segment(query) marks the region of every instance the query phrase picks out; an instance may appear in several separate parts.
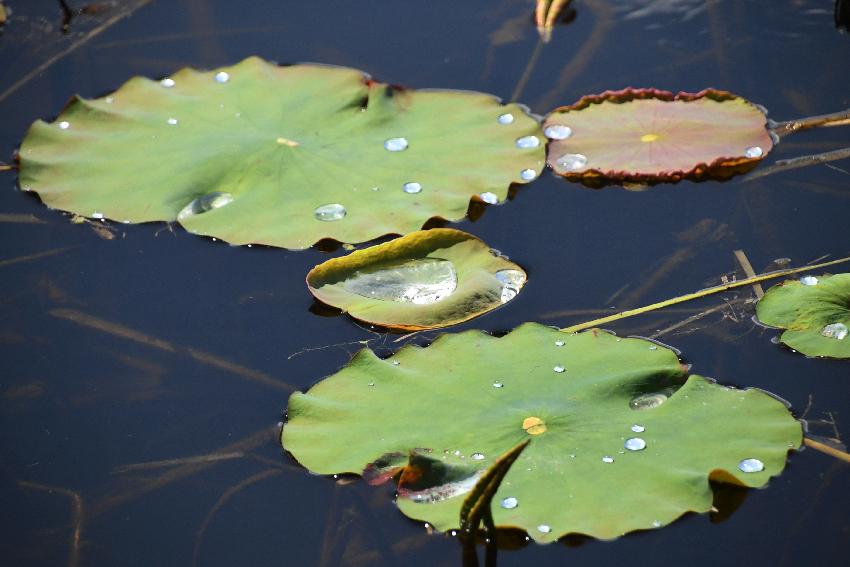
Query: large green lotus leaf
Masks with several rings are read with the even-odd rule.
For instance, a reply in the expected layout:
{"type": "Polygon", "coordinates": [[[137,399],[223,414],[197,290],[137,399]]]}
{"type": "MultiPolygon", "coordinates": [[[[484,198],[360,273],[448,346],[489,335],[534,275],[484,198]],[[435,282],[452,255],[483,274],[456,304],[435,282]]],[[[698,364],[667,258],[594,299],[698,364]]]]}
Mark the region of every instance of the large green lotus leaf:
{"type": "Polygon", "coordinates": [[[321,263],[308,273],[307,282],[311,293],[320,301],[338,308],[363,321],[393,329],[416,330],[444,327],[466,321],[502,305],[516,296],[526,281],[526,275],[520,266],[507,260],[474,236],[456,229],[433,229],[412,233],[400,238],[321,263]]]}
{"type": "MultiPolygon", "coordinates": [[[[783,403],[762,391],[727,388],[686,372],[673,351],[643,339],[622,338],[597,330],[570,335],[530,322],[499,338],[477,331],[443,335],[427,348],[408,346],[384,361],[369,350],[360,351],[345,368],[305,392],[291,395],[282,443],[302,465],[319,474],[388,470],[398,460],[389,454],[426,453],[446,464],[443,468],[478,466],[480,475],[498,456],[527,437],[533,439],[506,476],[493,501],[493,516],[497,526],[523,528],[538,542],[551,542],[569,532],[609,539],[633,531],[666,525],[688,511],[705,512],[712,507],[711,479],[758,488],[783,469],[789,449],[801,444],[802,428],[783,403]]],[[[399,497],[398,505],[405,514],[443,530],[457,528],[463,497],[478,477],[472,474],[466,483],[441,472],[450,482],[425,493],[420,486],[411,498],[399,497]]]]}
{"type": "Polygon", "coordinates": [[[673,93],[652,89],[627,89],[583,97],[573,105],[556,109],[545,119],[544,130],[550,141],[548,148],[548,163],[558,175],[593,186],[602,186],[610,183],[645,184],[679,181],[683,179],[727,178],[751,169],[771,150],[773,143],[766,127],[766,117],[761,109],[744,99],[727,92],[709,89],[696,93],[673,93]]]}
{"type": "Polygon", "coordinates": [[[37,192],[48,206],[87,216],[133,222],[177,220],[191,232],[218,237],[233,244],[258,243],[301,250],[324,238],[360,243],[387,234],[412,232],[434,216],[457,221],[465,216],[471,197],[493,204],[505,200],[510,184],[532,181],[543,168],[544,152],[539,125],[519,104],[502,105],[491,95],[466,92],[409,90],[373,81],[358,70],[314,65],[277,66],[251,57],[232,67],[208,72],[184,69],[161,82],[135,77],[109,96],[92,100],[75,98],[53,123],[35,122],[23,142],[20,153],[20,187],[37,192]]]}
{"type": "Polygon", "coordinates": [[[789,280],[772,287],[757,304],[757,317],[763,324],[785,329],[780,338],[781,342],[805,355],[838,358],[850,358],[850,337],[847,332],[850,327],[850,273],[814,277],[809,275],[797,280],[789,280]]]}

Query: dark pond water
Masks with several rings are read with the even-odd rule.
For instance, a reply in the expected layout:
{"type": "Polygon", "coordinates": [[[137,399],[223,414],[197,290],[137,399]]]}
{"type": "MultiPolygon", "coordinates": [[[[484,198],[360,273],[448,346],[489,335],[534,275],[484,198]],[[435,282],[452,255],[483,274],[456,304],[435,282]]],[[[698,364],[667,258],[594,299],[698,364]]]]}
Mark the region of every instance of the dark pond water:
{"type": "MultiPolygon", "coordinates": [[[[343,253],[231,247],[161,225],[120,226],[77,224],[17,190],[15,172],[0,172],[0,307],[0,563],[11,565],[334,565],[460,565],[459,543],[400,515],[386,490],[310,475],[282,453],[274,438],[290,392],[305,389],[340,368],[364,340],[384,355],[402,344],[359,327],[346,317],[316,315],[302,278],[314,264],[343,253]],[[141,464],[213,453],[224,456],[219,461],[141,464]]],[[[850,37],[835,30],[830,0],[759,1],[739,0],[576,0],[573,22],[559,28],[528,70],[537,43],[529,0],[304,2],[199,0],[114,2],[105,12],[77,17],[63,37],[58,3],[46,0],[5,0],[13,12],[0,37],[0,161],[8,163],[31,121],[56,115],[70,95],[98,96],[114,89],[132,75],[164,76],[183,66],[218,67],[253,54],[281,62],[316,61],[365,69],[378,79],[410,86],[479,90],[525,102],[539,114],[586,94],[630,85],[692,91],[711,86],[730,90],[766,106],[777,120],[850,108],[850,37]],[[94,34],[124,9],[133,13],[94,34]]],[[[506,307],[460,327],[502,332],[529,320],[564,326],[605,311],[648,303],[704,287],[737,272],[733,250],[742,248],[758,271],[780,257],[801,264],[850,253],[850,164],[839,161],[755,180],[660,186],[645,192],[583,189],[545,174],[504,206],[490,207],[477,221],[457,223],[526,267],[531,278],[523,293],[506,307]]],[[[839,561],[850,552],[850,466],[809,449],[791,456],[787,470],[764,490],[736,493],[717,502],[720,514],[686,516],[669,527],[608,542],[570,540],[567,545],[509,545],[499,553],[500,565],[816,564],[839,561]]],[[[726,309],[658,337],[681,350],[696,372],[730,384],[762,387],[786,398],[820,436],[850,435],[850,365],[804,358],[770,342],[774,334],[751,323],[750,290],[611,325],[617,333],[651,335],[699,311],[728,303],[726,309]],[[815,422],[834,418],[837,429],[815,422]]],[[[846,128],[794,135],[775,149],[768,161],[849,146],[846,128]]]]}

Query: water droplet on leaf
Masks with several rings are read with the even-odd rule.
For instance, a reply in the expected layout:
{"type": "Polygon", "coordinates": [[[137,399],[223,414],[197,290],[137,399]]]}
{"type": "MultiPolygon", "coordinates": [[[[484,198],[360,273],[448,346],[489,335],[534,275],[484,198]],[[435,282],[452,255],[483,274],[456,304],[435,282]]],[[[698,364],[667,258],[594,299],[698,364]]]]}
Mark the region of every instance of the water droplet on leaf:
{"type": "Polygon", "coordinates": [[[317,220],[328,222],[341,220],[346,216],[347,212],[343,205],[336,203],[332,203],[319,206],[314,210],[314,215],[317,220]]]}
{"type": "Polygon", "coordinates": [[[480,199],[486,203],[495,205],[499,203],[498,196],[491,192],[485,192],[480,194],[480,199]]]}
{"type": "Polygon", "coordinates": [[[625,440],[624,446],[625,448],[631,451],[638,451],[642,450],[646,448],[646,443],[644,439],[636,437],[625,440]]]}
{"type": "Polygon", "coordinates": [[[754,146],[747,148],[745,154],[747,158],[761,158],[764,153],[761,147],[757,146],[754,146]]]}
{"type": "Polygon", "coordinates": [[[422,191],[422,187],[420,183],[416,182],[408,182],[403,185],[403,192],[410,194],[414,194],[418,193],[422,191]]]}
{"type": "Polygon", "coordinates": [[[394,138],[390,138],[385,141],[384,144],[385,149],[392,152],[399,152],[404,150],[408,148],[408,142],[406,138],[402,137],[398,137],[394,138]]]}
{"type": "Polygon", "coordinates": [[[571,128],[565,125],[557,124],[553,124],[546,127],[544,131],[544,134],[547,138],[555,140],[562,140],[567,138],[571,136],[572,132],[571,128]]]}
{"type": "Polygon", "coordinates": [[[739,462],[738,468],[742,471],[746,473],[751,473],[760,472],[764,470],[764,465],[759,459],[753,458],[749,458],[743,460],[739,462]]]}
{"type": "Polygon", "coordinates": [[[848,327],[844,324],[839,322],[826,325],[821,331],[821,335],[825,337],[839,340],[843,340],[848,334],[848,327]]]}
{"type": "Polygon", "coordinates": [[[801,284],[809,286],[813,286],[818,284],[819,280],[817,279],[819,278],[809,275],[803,277],[799,280],[801,284]]]}
{"type": "Polygon", "coordinates": [[[557,167],[566,171],[576,171],[584,168],[587,164],[587,157],[581,154],[564,154],[556,160],[556,165],[557,167]]]}
{"type": "Polygon", "coordinates": [[[516,141],[516,146],[522,149],[535,148],[540,145],[540,141],[538,137],[533,135],[520,137],[516,141]]]}
{"type": "Polygon", "coordinates": [[[500,506],[505,509],[515,509],[518,505],[518,500],[514,497],[506,497],[500,501],[500,506]]]}
{"type": "Polygon", "coordinates": [[[371,299],[386,301],[395,301],[422,305],[435,303],[449,296],[457,287],[458,279],[453,263],[447,260],[435,258],[424,258],[395,264],[380,266],[376,269],[358,270],[343,283],[346,291],[371,299]]]}
{"type": "Polygon", "coordinates": [[[512,114],[508,113],[504,113],[504,114],[499,115],[497,119],[500,124],[506,125],[510,124],[514,122],[514,117],[512,114]]]}
{"type": "Polygon", "coordinates": [[[230,80],[230,76],[227,72],[223,71],[219,71],[214,77],[215,81],[222,84],[226,83],[230,80]]]}
{"type": "Polygon", "coordinates": [[[517,270],[506,269],[497,271],[494,275],[501,282],[502,286],[500,299],[503,304],[513,299],[520,291],[526,281],[526,276],[524,272],[517,270]]]}
{"type": "Polygon", "coordinates": [[[668,398],[664,393],[651,393],[637,396],[630,403],[630,407],[635,410],[644,410],[656,408],[666,402],[668,398]]]}

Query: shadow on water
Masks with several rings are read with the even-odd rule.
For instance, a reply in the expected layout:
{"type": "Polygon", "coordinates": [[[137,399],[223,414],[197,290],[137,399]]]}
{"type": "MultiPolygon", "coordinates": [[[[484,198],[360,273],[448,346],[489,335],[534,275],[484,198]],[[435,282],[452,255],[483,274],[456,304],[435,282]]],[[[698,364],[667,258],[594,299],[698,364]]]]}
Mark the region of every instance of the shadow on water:
{"type": "MultiPolygon", "coordinates": [[[[344,251],[337,242],[302,252],[224,246],[164,225],[119,226],[71,219],[16,189],[14,151],[33,120],[57,115],[72,93],[93,96],[112,91],[132,75],[165,76],[182,66],[215,68],[254,54],[283,63],[315,61],[364,69],[379,79],[410,86],[478,90],[525,102],[539,115],[587,94],[628,86],[693,91],[712,86],[729,90],[766,106],[777,119],[822,114],[848,107],[846,75],[835,68],[850,55],[847,2],[800,1],[769,6],[741,1],[579,0],[544,45],[531,20],[532,3],[522,1],[311,3],[139,0],[102,1],[1,0],[7,16],[0,30],[0,298],[0,351],[4,371],[0,383],[0,558],[13,565],[460,565],[460,542],[401,516],[385,491],[353,479],[312,476],[281,451],[277,438],[289,395],[338,370],[359,347],[372,346],[384,357],[409,339],[425,345],[437,335],[383,336],[313,302],[302,281],[309,268],[344,251]]],[[[785,166],[746,179],[658,186],[639,194],[612,188],[594,192],[545,174],[495,207],[472,201],[468,219],[458,224],[519,262],[532,275],[525,289],[510,305],[459,327],[501,332],[531,320],[562,327],[748,275],[741,256],[757,272],[847,255],[848,156],[800,168],[785,166]]],[[[850,467],[813,449],[792,455],[788,469],[762,491],[715,485],[715,511],[707,516],[689,515],[666,527],[604,542],[574,536],[549,547],[529,544],[521,531],[498,531],[499,565],[619,564],[812,564],[834,562],[849,552],[850,467]]],[[[846,363],[812,360],[770,343],[776,333],[751,323],[757,289],[744,288],[610,325],[619,335],[643,335],[674,344],[701,374],[782,394],[823,443],[840,446],[850,405],[846,392],[846,363]]],[[[789,138],[772,151],[772,164],[847,147],[847,130],[834,127],[789,138]]]]}

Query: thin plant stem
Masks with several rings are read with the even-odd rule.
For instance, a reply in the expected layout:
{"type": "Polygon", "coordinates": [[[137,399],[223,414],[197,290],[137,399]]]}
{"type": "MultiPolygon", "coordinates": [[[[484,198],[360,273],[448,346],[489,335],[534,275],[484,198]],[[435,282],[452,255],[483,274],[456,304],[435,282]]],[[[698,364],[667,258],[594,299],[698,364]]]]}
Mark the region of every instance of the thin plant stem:
{"type": "Polygon", "coordinates": [[[828,127],[850,125],[850,109],[846,109],[838,112],[776,123],[771,125],[771,129],[781,138],[789,134],[802,130],[811,129],[821,127],[828,127]]]}
{"type": "Polygon", "coordinates": [[[805,436],[804,440],[804,444],[808,447],[850,464],[850,454],[839,450],[809,438],[805,436]]]}
{"type": "Polygon", "coordinates": [[[817,154],[801,156],[789,159],[779,160],[770,166],[763,169],[759,169],[744,176],[741,181],[750,181],[784,171],[814,165],[825,164],[832,161],[843,159],[850,158],[850,147],[848,147],[817,154]]]}
{"type": "Polygon", "coordinates": [[[576,332],[603,324],[657,310],[666,307],[705,297],[732,289],[748,286],[764,281],[801,272],[813,270],[849,261],[850,257],[840,259],[804,267],[776,271],[754,277],[704,289],[699,291],[638,308],[624,311],[616,314],[560,329],[563,332],[576,332]]]}

